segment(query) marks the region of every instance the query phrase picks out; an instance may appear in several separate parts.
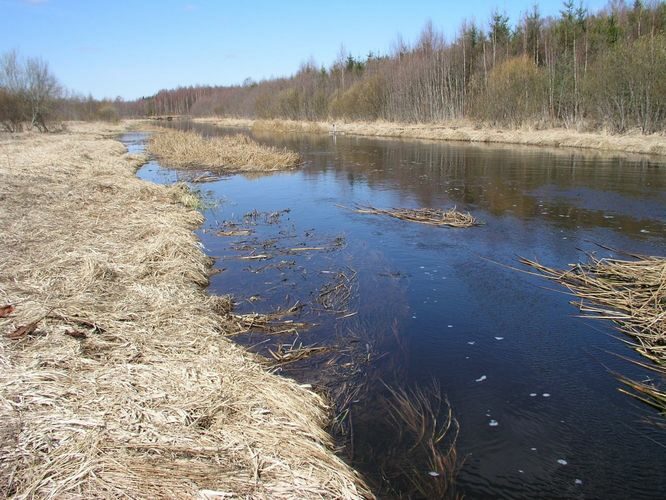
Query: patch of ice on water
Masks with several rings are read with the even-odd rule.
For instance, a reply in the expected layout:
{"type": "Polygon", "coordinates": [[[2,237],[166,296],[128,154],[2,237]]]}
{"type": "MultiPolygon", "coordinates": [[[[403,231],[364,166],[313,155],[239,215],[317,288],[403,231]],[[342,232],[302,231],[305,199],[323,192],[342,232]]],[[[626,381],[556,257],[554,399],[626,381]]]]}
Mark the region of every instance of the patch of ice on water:
{"type": "Polygon", "coordinates": [[[499,425],[498,421],[491,419],[488,425],[492,427],[495,427],[499,425]]]}
{"type": "Polygon", "coordinates": [[[558,464],[562,465],[566,465],[569,463],[564,459],[558,459],[557,462],[558,464]]]}
{"type": "Polygon", "coordinates": [[[487,379],[486,375],[482,375],[482,376],[474,381],[479,382],[481,382],[486,380],[487,379]]]}

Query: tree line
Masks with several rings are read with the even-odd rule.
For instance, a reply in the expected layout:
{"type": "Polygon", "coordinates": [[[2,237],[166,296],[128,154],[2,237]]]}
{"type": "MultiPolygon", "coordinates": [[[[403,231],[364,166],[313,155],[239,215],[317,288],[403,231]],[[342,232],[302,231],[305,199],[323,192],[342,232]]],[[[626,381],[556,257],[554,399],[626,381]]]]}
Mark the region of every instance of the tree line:
{"type": "Polygon", "coordinates": [[[592,13],[572,0],[565,0],[558,16],[544,18],[536,5],[512,25],[508,16],[499,11],[492,12],[487,26],[464,21],[453,40],[447,41],[431,22],[426,23],[417,40],[410,44],[398,37],[387,54],[368,54],[364,57],[355,57],[342,49],[330,67],[319,66],[313,61],[305,62],[294,76],[255,82],[249,79],[237,86],[215,87],[186,87],[158,92],[155,96],[138,100],[126,106],[123,112],[135,115],[187,114],[198,116],[216,115],[267,119],[324,120],[328,119],[436,122],[467,119],[505,126],[559,126],[596,129],[603,128],[618,132],[636,128],[646,133],[664,130],[666,115],[666,3],[635,0],[631,5],[615,0],[602,10],[592,13]]]}
{"type": "Polygon", "coordinates": [[[292,76],[255,82],[249,78],[235,86],[194,86],[163,90],[152,96],[130,101],[119,99],[102,101],[64,93],[41,60],[31,59],[21,62],[13,52],[0,59],[0,120],[9,130],[26,122],[44,129],[46,115],[70,119],[110,119],[166,115],[227,116],[266,119],[323,120],[379,120],[430,123],[467,119],[499,126],[564,127],[582,129],[605,129],[621,133],[632,128],[647,133],[666,130],[666,2],[636,0],[630,5],[621,0],[614,0],[605,8],[593,14],[573,0],[565,0],[558,15],[544,18],[536,5],[513,23],[506,14],[495,9],[484,26],[464,21],[450,42],[429,20],[415,41],[408,43],[398,36],[387,53],[355,57],[342,47],[336,59],[327,68],[309,60],[292,76]]]}

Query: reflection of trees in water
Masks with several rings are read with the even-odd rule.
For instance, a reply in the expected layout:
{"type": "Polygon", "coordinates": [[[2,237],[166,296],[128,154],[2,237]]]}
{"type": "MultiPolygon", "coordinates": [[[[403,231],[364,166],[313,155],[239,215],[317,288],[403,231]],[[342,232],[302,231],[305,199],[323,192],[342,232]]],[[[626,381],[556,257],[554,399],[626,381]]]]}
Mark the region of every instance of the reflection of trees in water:
{"type": "Polygon", "coordinates": [[[336,148],[331,146],[327,137],[313,139],[300,139],[292,145],[303,149],[321,151],[333,149],[333,154],[308,156],[308,171],[334,171],[351,186],[362,181],[372,188],[394,188],[399,196],[404,196],[404,204],[426,206],[476,206],[495,215],[511,214],[521,218],[541,217],[561,227],[615,227],[631,234],[646,230],[657,233],[664,230],[658,216],[647,213],[642,217],[633,210],[638,202],[654,202],[657,208],[666,186],[665,172],[645,159],[634,161],[577,152],[530,148],[520,149],[503,147],[412,141],[367,140],[355,138],[339,138],[336,148]],[[607,218],[608,210],[614,213],[613,219],[607,218]],[[627,213],[621,213],[625,203],[627,213]]]}

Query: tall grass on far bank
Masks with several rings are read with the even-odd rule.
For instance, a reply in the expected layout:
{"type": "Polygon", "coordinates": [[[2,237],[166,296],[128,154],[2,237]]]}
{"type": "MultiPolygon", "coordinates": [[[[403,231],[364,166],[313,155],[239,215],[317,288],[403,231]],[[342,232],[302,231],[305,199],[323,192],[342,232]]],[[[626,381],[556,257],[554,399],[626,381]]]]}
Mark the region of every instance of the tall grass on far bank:
{"type": "Polygon", "coordinates": [[[271,119],[273,120],[258,120],[253,123],[252,128],[253,132],[295,133],[309,133],[324,134],[328,132],[328,128],[319,123],[313,122],[289,120],[271,119]]]}
{"type": "Polygon", "coordinates": [[[197,133],[174,130],[165,130],[154,135],[149,144],[149,151],[171,166],[178,167],[198,167],[239,172],[254,172],[275,171],[295,168],[301,159],[298,154],[288,150],[262,145],[242,134],[222,137],[206,138],[197,133]]]}

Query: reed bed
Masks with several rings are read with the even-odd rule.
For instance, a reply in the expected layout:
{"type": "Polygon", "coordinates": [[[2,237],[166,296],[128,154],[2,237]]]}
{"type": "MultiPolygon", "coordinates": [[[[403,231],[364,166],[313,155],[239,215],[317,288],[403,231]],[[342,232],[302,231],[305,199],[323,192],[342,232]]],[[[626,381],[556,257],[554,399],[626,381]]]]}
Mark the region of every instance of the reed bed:
{"type": "MultiPolygon", "coordinates": [[[[581,300],[574,303],[585,317],[612,320],[620,331],[634,339],[632,346],[641,354],[657,364],[653,366],[640,363],[635,363],[655,371],[662,383],[666,375],[666,258],[651,256],[632,255],[633,260],[590,258],[588,263],[574,264],[567,270],[556,270],[527,259],[519,259],[522,263],[535,269],[542,275],[565,286],[581,300]]],[[[621,390],[658,409],[662,417],[666,417],[666,395],[661,384],[648,383],[633,380],[617,374],[619,380],[629,388],[621,390]]]]}
{"type": "Polygon", "coordinates": [[[202,287],[207,284],[209,263],[192,231],[201,221],[201,215],[181,204],[182,190],[137,180],[133,173],[144,158],[129,156],[118,142],[104,137],[122,132],[122,127],[72,125],[68,134],[0,136],[0,197],[2,201],[0,251],[0,487],[3,496],[21,498],[174,498],[231,497],[262,498],[359,498],[372,496],[361,479],[332,452],[332,441],[324,429],[329,417],[322,398],[289,380],[268,373],[257,359],[225,338],[228,328],[215,309],[229,310],[229,301],[207,296],[202,287]]]}
{"type": "Polygon", "coordinates": [[[299,154],[288,150],[262,145],[243,134],[228,136],[208,138],[194,132],[166,129],[153,135],[148,146],[148,150],[166,164],[170,166],[182,168],[207,168],[218,171],[243,172],[268,172],[296,168],[300,162],[299,154]]]}
{"type": "Polygon", "coordinates": [[[650,256],[636,256],[631,260],[590,258],[589,262],[572,265],[570,269],[564,270],[553,269],[527,259],[520,259],[522,263],[535,269],[541,274],[565,286],[581,300],[576,304],[585,317],[609,319],[615,322],[621,331],[634,339],[636,350],[646,357],[662,365],[666,363],[666,258],[650,256]]]}
{"type": "Polygon", "coordinates": [[[381,209],[369,206],[358,206],[353,209],[354,212],[363,214],[384,215],[403,220],[424,224],[436,226],[445,226],[461,228],[476,226],[481,224],[477,219],[468,212],[467,213],[458,211],[455,207],[448,210],[428,208],[413,209],[403,208],[381,209]]]}

